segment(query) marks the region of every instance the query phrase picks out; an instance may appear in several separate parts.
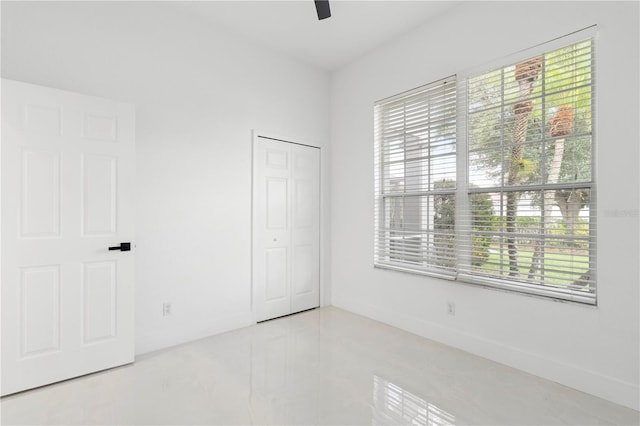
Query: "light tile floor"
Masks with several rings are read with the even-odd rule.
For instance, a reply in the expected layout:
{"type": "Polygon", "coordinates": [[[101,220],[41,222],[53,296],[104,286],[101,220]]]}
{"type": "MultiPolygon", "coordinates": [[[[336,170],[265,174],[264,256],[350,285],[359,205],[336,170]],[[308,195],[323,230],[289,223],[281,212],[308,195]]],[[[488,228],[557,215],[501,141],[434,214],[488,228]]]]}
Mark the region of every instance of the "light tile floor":
{"type": "Polygon", "coordinates": [[[329,307],[275,320],[138,357],[135,364],[2,398],[2,424],[369,424],[458,425],[468,424],[513,425],[599,424],[639,425],[640,413],[589,395],[350,313],[329,307]]]}

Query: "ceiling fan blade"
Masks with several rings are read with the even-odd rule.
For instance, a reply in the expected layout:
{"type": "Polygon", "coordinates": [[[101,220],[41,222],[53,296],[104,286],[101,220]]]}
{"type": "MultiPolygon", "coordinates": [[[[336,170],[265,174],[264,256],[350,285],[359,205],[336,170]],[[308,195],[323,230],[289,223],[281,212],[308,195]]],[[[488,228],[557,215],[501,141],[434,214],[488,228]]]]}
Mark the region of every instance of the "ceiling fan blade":
{"type": "Polygon", "coordinates": [[[321,20],[331,17],[331,13],[329,4],[329,0],[313,0],[315,1],[315,5],[319,21],[320,20],[321,20]]]}

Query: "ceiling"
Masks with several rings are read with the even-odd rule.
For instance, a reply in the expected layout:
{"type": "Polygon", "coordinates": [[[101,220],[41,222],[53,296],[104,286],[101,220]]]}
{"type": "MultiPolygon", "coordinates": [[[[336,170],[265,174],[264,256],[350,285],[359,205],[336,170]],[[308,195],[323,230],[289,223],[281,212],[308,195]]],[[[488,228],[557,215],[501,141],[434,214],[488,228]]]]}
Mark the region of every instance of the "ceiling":
{"type": "Polygon", "coordinates": [[[329,71],[335,70],[381,45],[419,26],[456,5],[456,1],[404,1],[399,0],[383,1],[362,1],[330,0],[332,17],[318,21],[313,0],[300,0],[278,1],[269,0],[251,1],[236,1],[183,1],[170,3],[176,12],[221,28],[247,40],[281,52],[296,59],[329,71]]]}

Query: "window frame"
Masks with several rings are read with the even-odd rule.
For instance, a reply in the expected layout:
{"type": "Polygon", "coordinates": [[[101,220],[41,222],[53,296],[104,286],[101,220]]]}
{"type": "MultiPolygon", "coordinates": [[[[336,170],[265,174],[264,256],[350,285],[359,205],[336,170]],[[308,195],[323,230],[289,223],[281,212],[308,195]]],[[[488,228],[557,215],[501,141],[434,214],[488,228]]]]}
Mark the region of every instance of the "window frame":
{"type": "MultiPolygon", "coordinates": [[[[440,273],[436,270],[426,270],[379,263],[377,255],[378,234],[374,238],[374,267],[383,268],[453,280],[466,284],[557,300],[597,306],[598,298],[597,284],[598,280],[596,259],[597,249],[597,102],[596,82],[597,76],[597,26],[592,26],[501,58],[479,66],[463,70],[455,75],[456,85],[456,162],[454,274],[440,273]],[[550,282],[546,285],[527,283],[526,280],[519,281],[473,273],[470,266],[472,261],[471,226],[472,221],[471,206],[472,195],[492,192],[484,189],[472,188],[469,179],[470,171],[469,150],[470,138],[468,134],[468,84],[471,77],[503,69],[508,66],[556,51],[584,41],[591,41],[591,72],[590,76],[591,116],[591,178],[589,182],[558,184],[553,188],[589,188],[588,214],[589,222],[587,239],[589,243],[588,248],[588,261],[591,285],[587,291],[565,289],[550,282]]],[[[538,185],[528,185],[522,188],[522,192],[552,190],[548,184],[542,183],[538,185]]],[[[378,231],[381,209],[384,213],[376,192],[375,219],[376,234],[378,231]]],[[[380,172],[376,170],[375,187],[379,187],[380,172]]],[[[377,124],[376,120],[376,156],[378,155],[377,124]]],[[[386,99],[397,98],[412,91],[410,91],[386,99]]],[[[423,86],[425,87],[447,79],[443,79],[423,86]]],[[[379,158],[375,157],[376,167],[379,167],[379,158]]],[[[503,188],[507,182],[501,182],[503,188]]]]}
{"type": "MultiPolygon", "coordinates": [[[[459,81],[459,122],[458,134],[464,137],[458,140],[457,151],[459,156],[458,163],[458,189],[456,209],[456,238],[458,258],[458,272],[455,279],[459,282],[506,291],[559,300],[597,306],[597,267],[596,263],[597,241],[597,149],[597,113],[596,109],[597,99],[596,83],[597,69],[597,28],[595,25],[570,34],[499,59],[478,67],[471,68],[458,73],[459,81]],[[593,276],[593,293],[582,293],[550,286],[532,284],[461,272],[470,269],[471,253],[468,230],[470,226],[471,216],[465,213],[470,211],[470,196],[474,193],[483,193],[483,190],[471,189],[469,179],[469,146],[470,140],[467,127],[468,119],[468,81],[472,77],[502,69],[509,65],[525,61],[587,40],[591,41],[592,52],[591,79],[591,182],[576,184],[572,186],[588,187],[590,192],[589,207],[589,269],[593,276]],[[470,248],[464,251],[461,246],[470,248]]],[[[546,183],[536,186],[527,186],[531,190],[547,188],[546,183]]]]}

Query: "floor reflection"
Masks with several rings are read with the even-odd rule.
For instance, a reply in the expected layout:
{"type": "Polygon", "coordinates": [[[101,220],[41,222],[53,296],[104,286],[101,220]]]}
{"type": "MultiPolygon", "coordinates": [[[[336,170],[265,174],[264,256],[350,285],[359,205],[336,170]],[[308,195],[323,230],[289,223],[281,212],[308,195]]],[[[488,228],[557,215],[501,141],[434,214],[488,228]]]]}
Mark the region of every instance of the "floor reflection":
{"type": "Polygon", "coordinates": [[[374,409],[372,425],[406,424],[424,426],[442,426],[455,424],[455,417],[449,413],[428,402],[424,399],[388,380],[374,374],[373,381],[373,397],[374,409]]]}
{"type": "Polygon", "coordinates": [[[0,399],[0,424],[57,425],[379,425],[384,424],[438,426],[459,424],[518,425],[621,425],[640,424],[638,412],[448,347],[335,308],[323,308],[233,331],[138,357],[135,364],[71,380],[0,399]]]}

